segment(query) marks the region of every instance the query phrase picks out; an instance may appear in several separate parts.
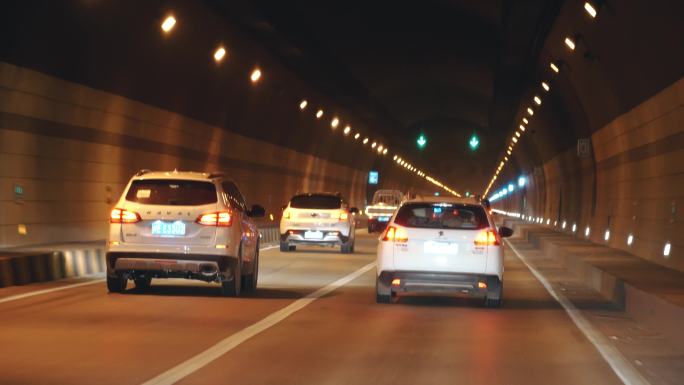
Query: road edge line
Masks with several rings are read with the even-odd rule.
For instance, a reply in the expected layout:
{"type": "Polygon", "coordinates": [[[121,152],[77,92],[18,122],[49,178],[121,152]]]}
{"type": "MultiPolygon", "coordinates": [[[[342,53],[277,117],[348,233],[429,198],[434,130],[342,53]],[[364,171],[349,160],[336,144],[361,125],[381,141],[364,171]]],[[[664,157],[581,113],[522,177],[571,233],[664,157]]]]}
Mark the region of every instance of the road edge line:
{"type": "Polygon", "coordinates": [[[509,240],[505,239],[506,243],[516,255],[547,291],[563,308],[575,325],[591,343],[621,381],[626,385],[651,385],[620,351],[601,333],[595,328],[591,324],[567,297],[557,292],[546,278],[535,268],[526,259],[509,240]]]}

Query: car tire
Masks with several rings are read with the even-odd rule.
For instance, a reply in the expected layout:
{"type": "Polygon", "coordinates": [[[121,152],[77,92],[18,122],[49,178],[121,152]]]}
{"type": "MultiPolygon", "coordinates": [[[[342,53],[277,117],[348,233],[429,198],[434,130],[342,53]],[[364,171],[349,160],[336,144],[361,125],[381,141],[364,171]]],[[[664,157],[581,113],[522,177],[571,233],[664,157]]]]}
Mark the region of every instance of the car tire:
{"type": "Polygon", "coordinates": [[[122,293],[126,290],[127,282],[129,280],[118,274],[114,276],[107,275],[107,287],[109,292],[114,293],[122,293]]]}
{"type": "Polygon", "coordinates": [[[392,295],[391,288],[383,283],[379,278],[376,278],[376,303],[388,304],[392,302],[392,295]]]}
{"type": "Polygon", "coordinates": [[[287,242],[280,241],[280,251],[282,252],[286,252],[290,251],[290,247],[287,242]]]}
{"type": "Polygon", "coordinates": [[[371,223],[369,223],[368,226],[368,232],[369,234],[374,232],[374,229],[371,223]]]}
{"type": "Polygon", "coordinates": [[[242,286],[245,291],[255,291],[257,287],[258,276],[259,262],[259,246],[257,245],[255,252],[255,258],[253,264],[253,268],[252,273],[242,276],[242,286]]]}
{"type": "Polygon", "coordinates": [[[134,279],[135,288],[139,290],[147,290],[150,288],[151,284],[151,278],[147,277],[140,277],[142,278],[138,278],[134,279]]]}
{"type": "Polygon", "coordinates": [[[503,294],[503,282],[499,282],[498,279],[496,280],[497,284],[496,287],[488,292],[485,298],[485,306],[489,308],[500,308],[502,304],[503,294]]]}
{"type": "Polygon", "coordinates": [[[221,295],[228,297],[238,297],[241,292],[241,281],[242,281],[240,261],[237,261],[233,270],[233,274],[232,279],[221,282],[221,295]]]}
{"type": "Polygon", "coordinates": [[[351,239],[341,245],[341,253],[344,254],[348,254],[353,253],[353,249],[354,243],[351,239]]]}

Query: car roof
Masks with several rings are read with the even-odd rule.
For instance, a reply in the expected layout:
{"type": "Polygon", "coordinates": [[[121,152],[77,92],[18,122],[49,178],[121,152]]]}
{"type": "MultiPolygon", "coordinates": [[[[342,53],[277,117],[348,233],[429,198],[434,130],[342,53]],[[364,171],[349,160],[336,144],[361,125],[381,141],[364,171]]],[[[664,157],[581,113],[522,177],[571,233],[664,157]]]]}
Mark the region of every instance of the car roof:
{"type": "Polygon", "coordinates": [[[441,203],[460,204],[483,205],[480,201],[472,197],[464,197],[442,196],[434,196],[430,195],[422,196],[419,195],[414,198],[404,201],[404,203],[441,203]]]}
{"type": "Polygon", "coordinates": [[[141,170],[132,178],[135,180],[169,179],[185,180],[208,181],[217,178],[221,178],[225,179],[223,173],[214,173],[190,171],[180,171],[176,170],[168,171],[159,171],[141,170]]]}

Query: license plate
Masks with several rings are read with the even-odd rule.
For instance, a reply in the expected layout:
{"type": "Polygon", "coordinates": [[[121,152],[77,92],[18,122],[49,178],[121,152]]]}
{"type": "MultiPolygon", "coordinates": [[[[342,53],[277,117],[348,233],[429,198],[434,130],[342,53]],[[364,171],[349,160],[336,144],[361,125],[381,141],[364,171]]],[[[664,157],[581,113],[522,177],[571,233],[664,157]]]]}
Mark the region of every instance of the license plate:
{"type": "Polygon", "coordinates": [[[323,237],[323,233],[320,231],[306,231],[304,234],[304,238],[307,239],[322,239],[323,237]]]}
{"type": "Polygon", "coordinates": [[[186,226],[182,221],[168,222],[160,221],[156,221],[152,223],[151,232],[152,235],[163,236],[182,236],[186,234],[186,226]]]}
{"type": "Polygon", "coordinates": [[[429,241],[424,242],[424,252],[431,254],[458,254],[458,244],[449,242],[429,241]]]}
{"type": "Polygon", "coordinates": [[[378,221],[381,222],[387,222],[389,221],[389,217],[384,217],[380,216],[382,217],[378,217],[378,221]]]}

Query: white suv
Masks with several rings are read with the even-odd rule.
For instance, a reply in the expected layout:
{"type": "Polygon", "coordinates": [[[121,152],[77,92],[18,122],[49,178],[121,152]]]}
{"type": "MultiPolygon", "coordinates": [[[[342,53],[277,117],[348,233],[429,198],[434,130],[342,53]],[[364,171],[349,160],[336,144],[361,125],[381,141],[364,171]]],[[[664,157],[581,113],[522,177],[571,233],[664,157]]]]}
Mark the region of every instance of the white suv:
{"type": "Polygon", "coordinates": [[[500,238],[512,235],[512,229],[502,227],[497,231],[494,222],[482,203],[473,198],[420,197],[403,202],[381,236],[377,251],[376,301],[380,303],[390,303],[398,294],[412,292],[450,292],[485,298],[486,306],[500,307],[503,291],[503,248],[500,238]]]}
{"type": "Polygon", "coordinates": [[[257,284],[259,260],[259,231],[252,218],[264,215],[264,208],[256,204],[249,210],[242,195],[235,184],[222,173],[173,172],[151,172],[143,169],[131,179],[110,215],[110,229],[106,252],[107,272],[107,285],[110,292],[124,292],[129,279],[133,280],[137,288],[144,289],[149,287],[152,278],[184,278],[220,282],[223,295],[238,296],[241,289],[254,290],[257,284]]]}
{"type": "Polygon", "coordinates": [[[296,250],[296,244],[339,246],[342,253],[350,253],[354,252],[355,232],[355,223],[354,214],[358,212],[356,207],[349,208],[347,204],[339,194],[323,193],[296,194],[283,209],[283,213],[280,224],[280,250],[284,252],[296,250]]]}

